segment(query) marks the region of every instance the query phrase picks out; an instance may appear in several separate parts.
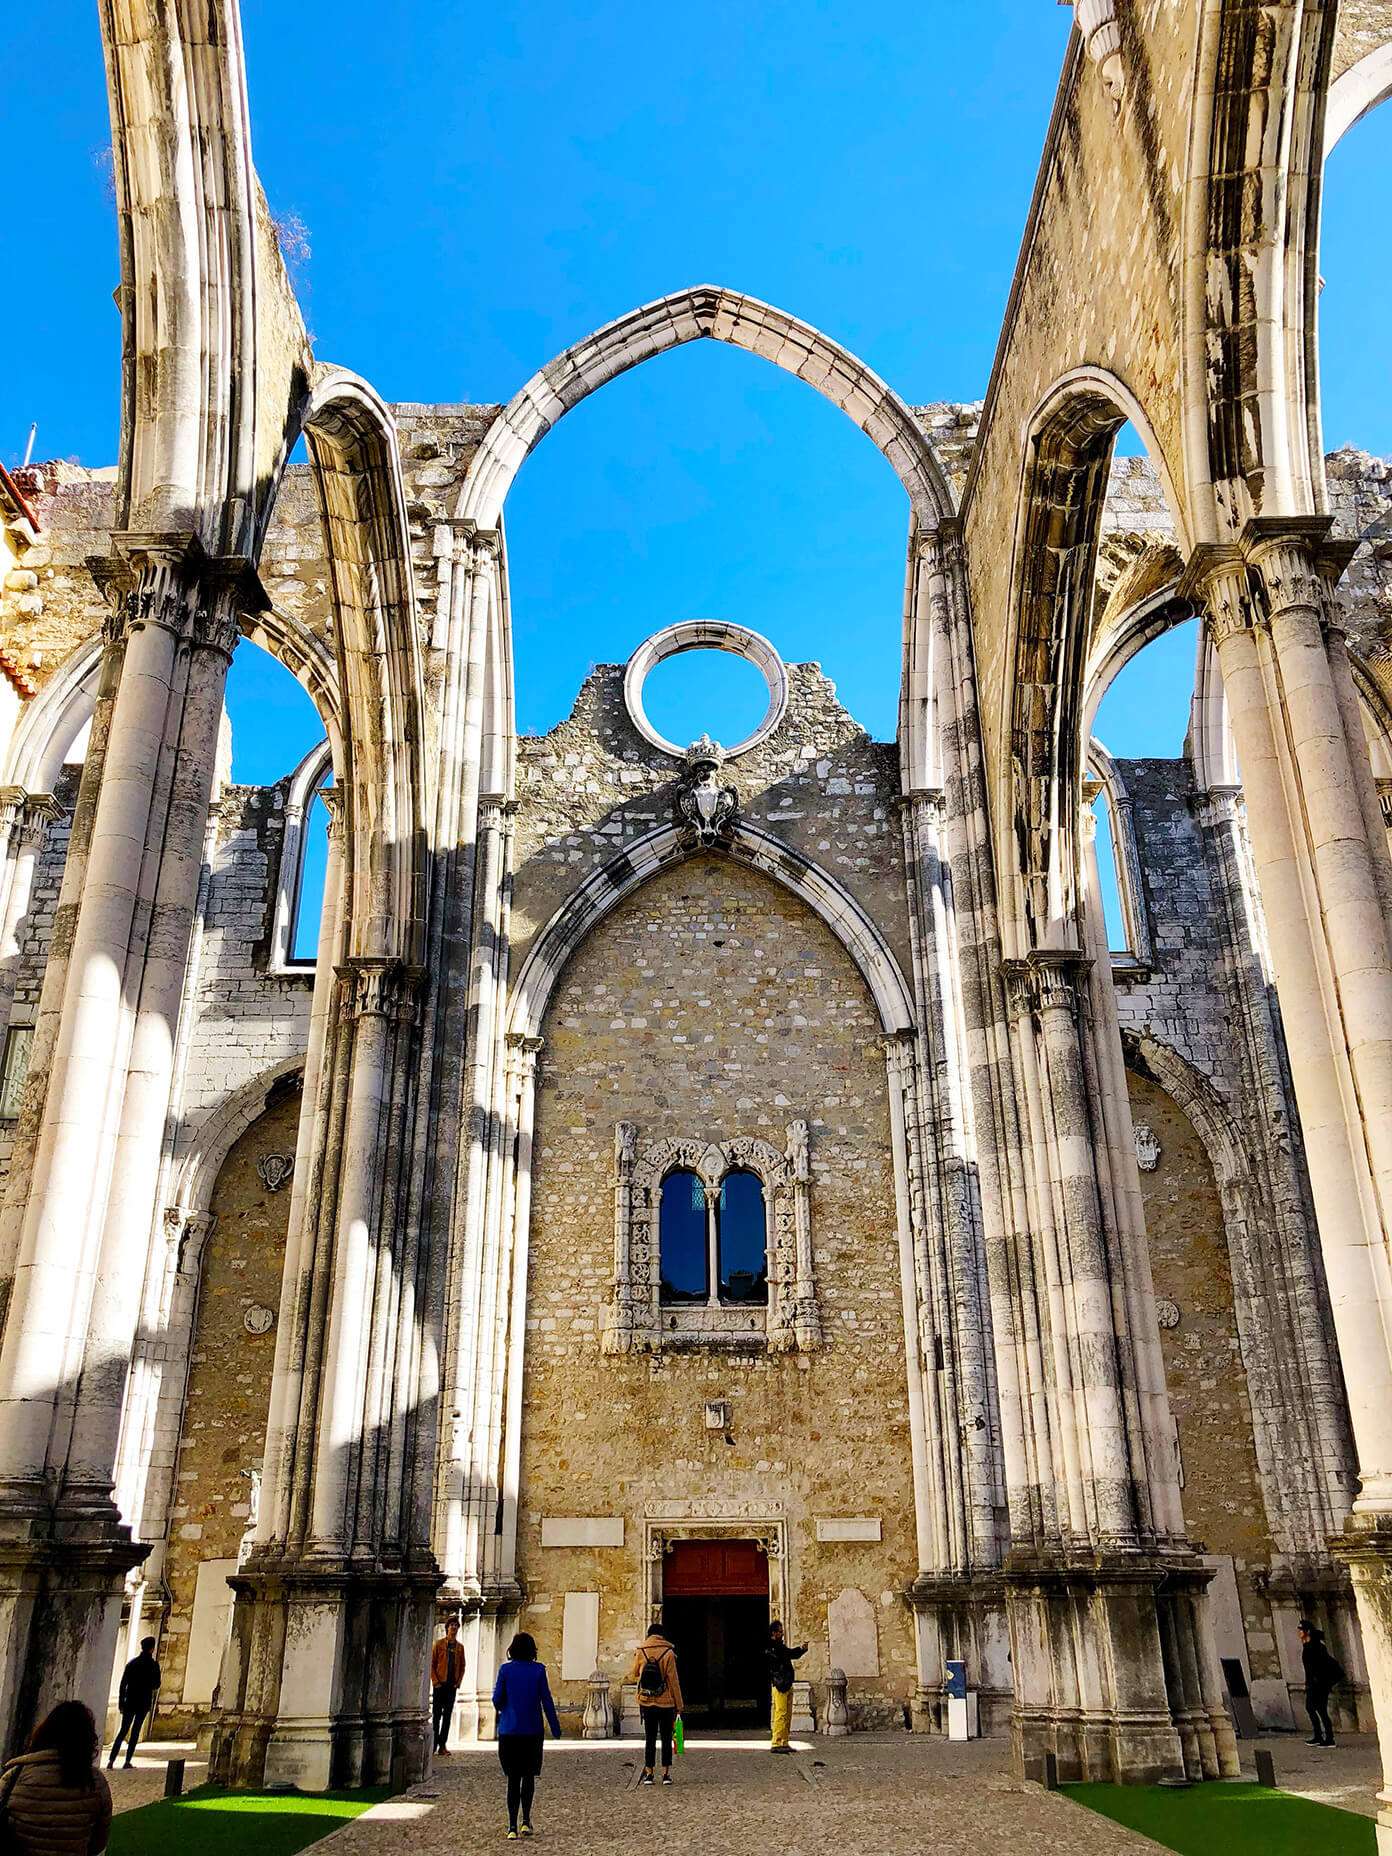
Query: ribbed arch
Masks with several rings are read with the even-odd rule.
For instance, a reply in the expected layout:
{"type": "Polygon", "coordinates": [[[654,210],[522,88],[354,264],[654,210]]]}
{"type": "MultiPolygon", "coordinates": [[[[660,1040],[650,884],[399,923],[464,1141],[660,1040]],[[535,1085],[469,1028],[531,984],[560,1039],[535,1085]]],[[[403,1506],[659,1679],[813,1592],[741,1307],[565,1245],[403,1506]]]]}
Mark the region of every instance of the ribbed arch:
{"type": "Polygon", "coordinates": [[[722,288],[704,285],[657,300],[604,327],[555,358],[528,381],[496,419],[470,465],[457,513],[484,528],[495,528],[517,470],[545,434],[567,412],[608,381],[662,352],[707,337],[744,349],[799,377],[848,415],[881,450],[907,490],[918,528],[931,528],[953,512],[952,496],[924,433],[907,406],[889,387],[843,347],[811,326],[756,299],[722,288]]]}

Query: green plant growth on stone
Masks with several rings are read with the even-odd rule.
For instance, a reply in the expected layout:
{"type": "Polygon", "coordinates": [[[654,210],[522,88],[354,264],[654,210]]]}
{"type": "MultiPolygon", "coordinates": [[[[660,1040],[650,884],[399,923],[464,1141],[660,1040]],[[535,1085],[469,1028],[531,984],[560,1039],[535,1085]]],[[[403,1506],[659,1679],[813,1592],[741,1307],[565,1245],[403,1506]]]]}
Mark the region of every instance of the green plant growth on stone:
{"type": "Polygon", "coordinates": [[[1281,1791],[1247,1783],[1210,1783],[1179,1790],[1165,1787],[1081,1784],[1062,1787],[1068,1797],[1184,1856],[1335,1856],[1376,1856],[1376,1834],[1372,1819],[1281,1791]]]}
{"type": "Polygon", "coordinates": [[[235,1792],[206,1787],[177,1800],[162,1801],[118,1815],[112,1823],[107,1856],[187,1856],[195,1850],[199,1856],[289,1856],[317,1842],[389,1795],[383,1790],[306,1795],[235,1792]]]}

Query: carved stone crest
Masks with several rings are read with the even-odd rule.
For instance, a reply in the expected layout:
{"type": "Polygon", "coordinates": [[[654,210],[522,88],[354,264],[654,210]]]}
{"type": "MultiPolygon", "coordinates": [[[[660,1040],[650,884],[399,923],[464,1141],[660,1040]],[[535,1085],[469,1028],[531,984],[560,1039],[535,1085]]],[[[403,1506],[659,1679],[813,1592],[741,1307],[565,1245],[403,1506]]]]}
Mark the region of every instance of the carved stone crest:
{"type": "Polygon", "coordinates": [[[732,830],[738,814],[738,794],[732,786],[721,786],[719,777],[725,756],[721,746],[704,734],[687,752],[685,773],[676,798],[677,817],[684,830],[693,834],[700,845],[713,844],[732,830]]]}
{"type": "Polygon", "coordinates": [[[1156,1316],[1159,1327],[1166,1330],[1171,1330],[1180,1326],[1181,1312],[1177,1304],[1170,1300],[1158,1299],[1156,1303],[1156,1316]]]}
{"type": "Polygon", "coordinates": [[[1136,1157],[1140,1170],[1147,1172],[1155,1171],[1162,1151],[1160,1142],[1153,1129],[1147,1125],[1139,1124],[1134,1127],[1134,1137],[1136,1157]]]}
{"type": "Polygon", "coordinates": [[[257,1171],[268,1191],[275,1194],[288,1183],[293,1173],[294,1161],[293,1154],[269,1152],[262,1155],[257,1161],[257,1171]]]}

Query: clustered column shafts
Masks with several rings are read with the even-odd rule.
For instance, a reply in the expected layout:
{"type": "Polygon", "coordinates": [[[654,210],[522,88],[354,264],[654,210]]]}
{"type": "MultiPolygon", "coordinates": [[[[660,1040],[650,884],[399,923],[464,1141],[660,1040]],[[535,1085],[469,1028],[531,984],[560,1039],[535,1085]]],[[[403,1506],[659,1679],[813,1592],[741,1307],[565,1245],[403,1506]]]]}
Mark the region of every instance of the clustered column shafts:
{"type": "Polygon", "coordinates": [[[49,1632],[71,1646],[9,1690],[10,1734],[60,1689],[106,1693],[122,1574],[149,1550],[134,1545],[112,1502],[122,1413],[145,1275],[174,1065],[174,1044],[200,882],[225,680],[242,612],[263,603],[258,583],[245,560],[210,560],[191,536],[125,535],[112,581],[118,594],[60,906],[67,925],[47,968],[24,1128],[7,1188],[6,1217],[15,1271],[0,1367],[0,1474],[12,1519],[32,1515],[28,1546],[41,1566],[46,1543],[77,1527],[91,1568],[81,1591],[64,1599],[37,1582],[7,1608],[10,1666],[22,1666],[49,1632]]]}
{"type": "Polygon", "coordinates": [[[1226,689],[1306,1155],[1362,1486],[1350,1526],[1334,1546],[1352,1570],[1374,1709],[1385,1730],[1381,1836],[1392,1817],[1392,1580],[1392,1004],[1392,923],[1387,912],[1392,876],[1342,639],[1330,636],[1331,578],[1341,562],[1325,552],[1329,518],[1253,519],[1235,544],[1199,550],[1189,576],[1203,595],[1226,689]]]}

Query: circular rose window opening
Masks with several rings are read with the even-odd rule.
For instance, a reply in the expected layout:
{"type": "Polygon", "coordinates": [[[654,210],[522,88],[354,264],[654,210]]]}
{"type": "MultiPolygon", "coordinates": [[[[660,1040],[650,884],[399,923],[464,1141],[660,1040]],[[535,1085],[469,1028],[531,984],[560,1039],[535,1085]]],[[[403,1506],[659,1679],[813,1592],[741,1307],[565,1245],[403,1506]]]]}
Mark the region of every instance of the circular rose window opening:
{"type": "Polygon", "coordinates": [[[703,622],[685,622],[662,631],[640,645],[625,668],[624,695],[631,719],[644,739],[666,754],[683,759],[688,745],[704,735],[721,744],[727,758],[746,752],[769,736],[781,721],[789,699],[786,670],[769,641],[744,627],[703,622]]]}

